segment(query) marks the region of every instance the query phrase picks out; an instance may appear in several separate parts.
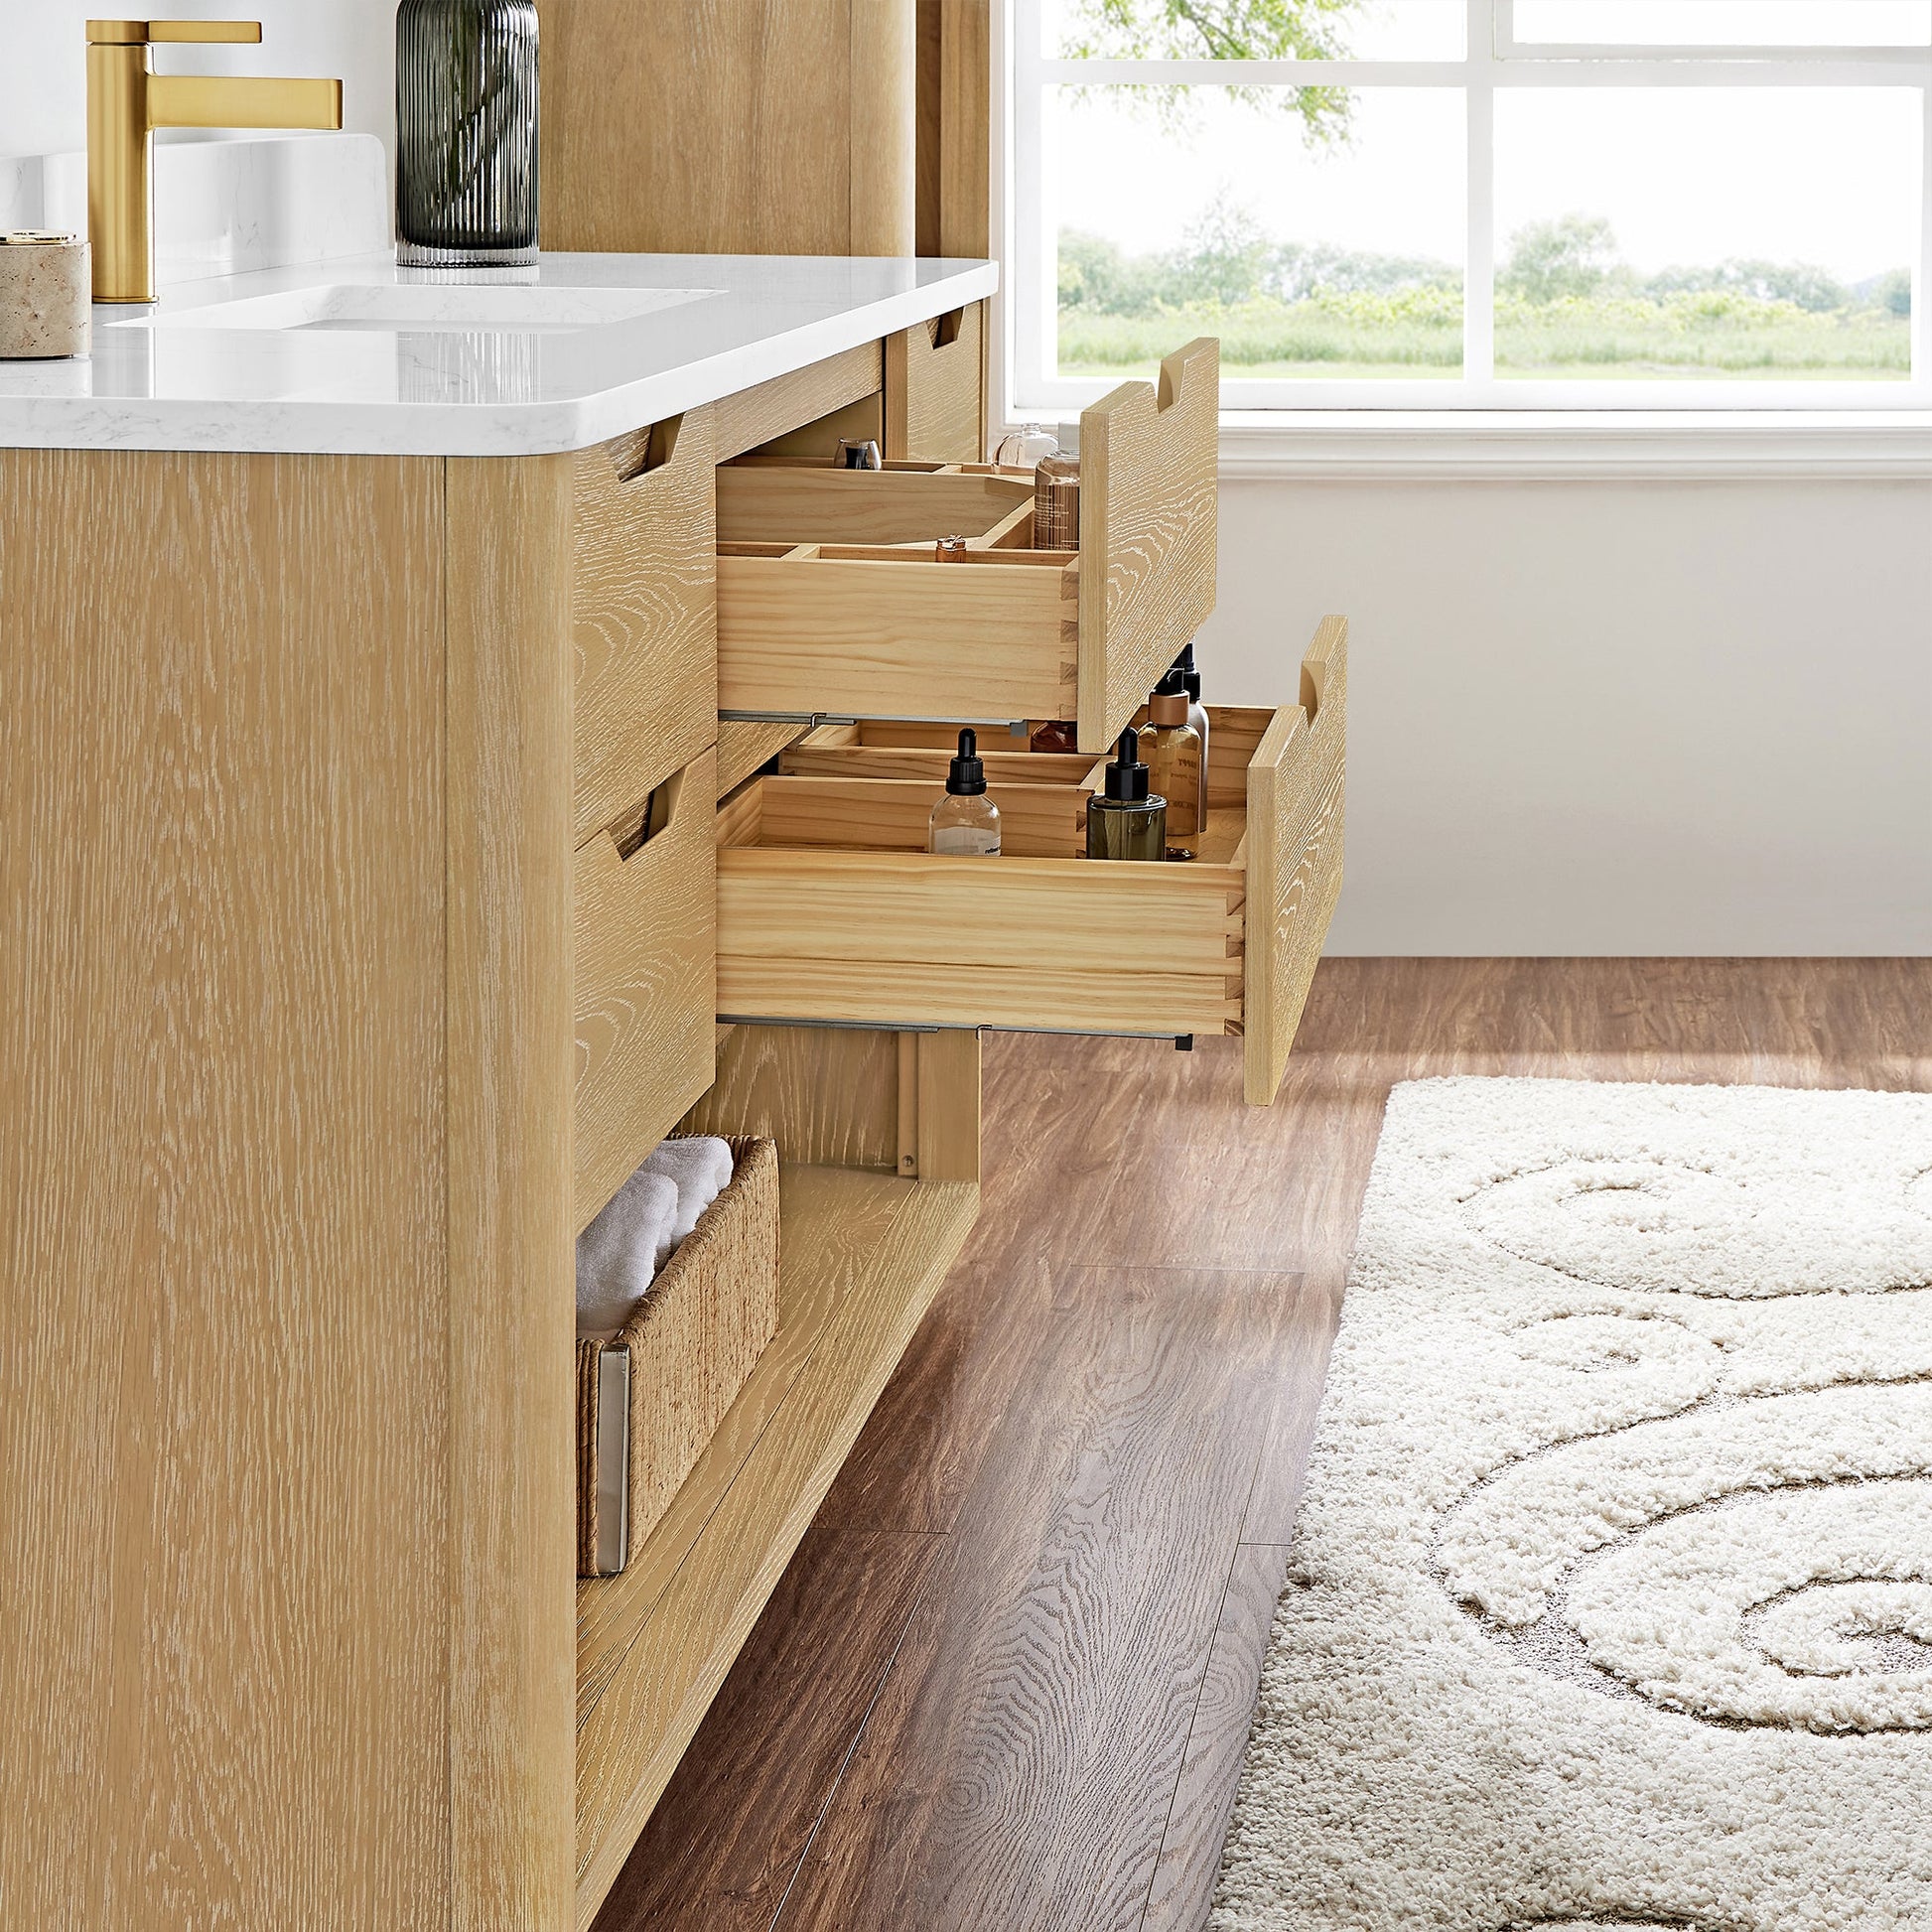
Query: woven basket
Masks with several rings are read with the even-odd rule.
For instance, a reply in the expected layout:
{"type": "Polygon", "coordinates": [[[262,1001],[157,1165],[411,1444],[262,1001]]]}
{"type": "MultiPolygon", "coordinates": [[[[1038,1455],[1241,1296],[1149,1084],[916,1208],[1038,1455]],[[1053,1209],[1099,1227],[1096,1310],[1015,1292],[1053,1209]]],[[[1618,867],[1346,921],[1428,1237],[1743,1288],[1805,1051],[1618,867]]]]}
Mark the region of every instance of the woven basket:
{"type": "Polygon", "coordinates": [[[577,1345],[579,1518],[579,1576],[614,1575],[654,1528],[741,1391],[777,1325],[779,1210],[776,1148],[768,1138],[731,1137],[734,1176],[654,1279],[642,1307],[611,1340],[580,1339],[577,1345]],[[600,1427],[621,1427],[622,1418],[603,1414],[611,1350],[628,1352],[628,1432],[627,1534],[619,1537],[609,1515],[618,1504],[611,1488],[599,1499],[600,1427]]]}

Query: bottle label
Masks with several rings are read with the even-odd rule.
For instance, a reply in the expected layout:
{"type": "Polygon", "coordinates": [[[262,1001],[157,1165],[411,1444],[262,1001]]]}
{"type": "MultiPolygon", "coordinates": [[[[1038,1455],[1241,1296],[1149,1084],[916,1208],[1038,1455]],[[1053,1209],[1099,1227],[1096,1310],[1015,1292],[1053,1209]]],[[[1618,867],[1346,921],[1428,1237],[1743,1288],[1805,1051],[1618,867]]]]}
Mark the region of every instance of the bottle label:
{"type": "Polygon", "coordinates": [[[945,856],[1000,856],[1001,840],[999,831],[971,826],[946,826],[933,830],[930,847],[934,854],[945,856]]]}

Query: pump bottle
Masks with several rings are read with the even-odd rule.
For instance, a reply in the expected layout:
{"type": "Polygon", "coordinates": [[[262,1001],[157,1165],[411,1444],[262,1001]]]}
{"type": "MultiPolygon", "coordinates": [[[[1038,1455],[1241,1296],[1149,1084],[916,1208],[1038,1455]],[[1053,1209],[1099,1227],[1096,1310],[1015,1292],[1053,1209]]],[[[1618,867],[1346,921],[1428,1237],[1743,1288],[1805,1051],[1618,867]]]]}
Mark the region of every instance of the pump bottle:
{"type": "Polygon", "coordinates": [[[1201,779],[1201,749],[1198,733],[1187,723],[1188,703],[1178,670],[1170,670],[1148,700],[1149,725],[1141,734],[1142,753],[1150,769],[1150,785],[1168,799],[1168,830],[1176,843],[1170,856],[1191,858],[1206,824],[1201,779]]]}

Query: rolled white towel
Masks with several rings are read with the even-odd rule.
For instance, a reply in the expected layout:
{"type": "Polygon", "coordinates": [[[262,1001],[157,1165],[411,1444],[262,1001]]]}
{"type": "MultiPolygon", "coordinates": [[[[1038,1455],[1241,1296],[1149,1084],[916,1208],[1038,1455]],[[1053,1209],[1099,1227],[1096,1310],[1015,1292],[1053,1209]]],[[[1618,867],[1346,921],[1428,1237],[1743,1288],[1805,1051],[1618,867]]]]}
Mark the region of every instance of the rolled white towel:
{"type": "Polygon", "coordinates": [[[671,1242],[673,1248],[693,1231],[699,1217],[732,1179],[735,1164],[729,1144],[719,1137],[690,1137],[665,1140],[646,1161],[640,1172],[662,1175],[676,1184],[678,1206],[671,1242]]]}
{"type": "Polygon", "coordinates": [[[657,1268],[670,1250],[679,1209],[679,1192],[673,1179],[646,1167],[633,1173],[576,1241],[577,1331],[580,1338],[606,1339],[618,1332],[642,1304],[657,1268]]]}

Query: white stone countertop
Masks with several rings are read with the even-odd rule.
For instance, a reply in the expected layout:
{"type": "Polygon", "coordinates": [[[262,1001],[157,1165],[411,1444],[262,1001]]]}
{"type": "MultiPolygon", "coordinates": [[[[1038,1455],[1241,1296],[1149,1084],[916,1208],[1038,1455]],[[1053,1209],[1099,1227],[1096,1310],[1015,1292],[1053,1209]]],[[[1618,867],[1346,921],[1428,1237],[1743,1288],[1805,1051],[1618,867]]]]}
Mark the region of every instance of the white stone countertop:
{"type": "Polygon", "coordinates": [[[546,254],[532,281],[485,270],[460,278],[403,269],[384,253],[167,284],[153,307],[95,307],[90,359],[0,362],[0,447],[517,457],[575,450],[734,393],[995,293],[999,272],[992,262],[901,258],[546,254]]]}

